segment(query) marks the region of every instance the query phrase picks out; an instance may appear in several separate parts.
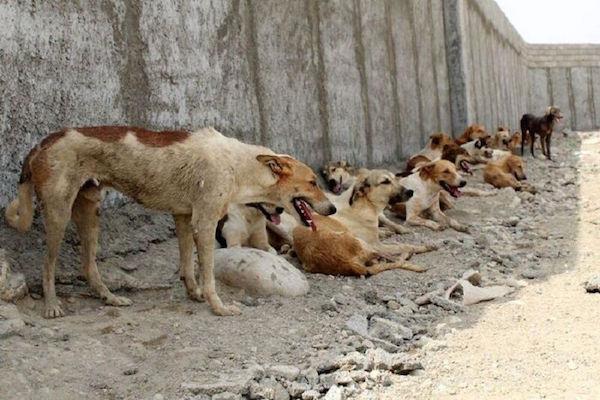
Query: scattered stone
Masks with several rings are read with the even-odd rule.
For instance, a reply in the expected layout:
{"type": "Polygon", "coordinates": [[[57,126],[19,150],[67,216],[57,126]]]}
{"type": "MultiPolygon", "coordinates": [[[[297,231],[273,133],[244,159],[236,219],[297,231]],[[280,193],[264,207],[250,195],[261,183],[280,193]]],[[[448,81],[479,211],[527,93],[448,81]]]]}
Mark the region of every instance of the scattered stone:
{"type": "Polygon", "coordinates": [[[274,379],[270,378],[265,378],[258,382],[254,381],[250,382],[249,389],[249,399],[259,399],[282,400],[289,400],[290,396],[287,390],[278,382],[274,379]]]}
{"type": "Polygon", "coordinates": [[[369,304],[378,304],[380,299],[376,291],[377,290],[372,289],[363,293],[363,299],[369,304]]]}
{"type": "Polygon", "coordinates": [[[296,382],[291,382],[287,387],[288,392],[292,398],[297,398],[301,397],[302,394],[307,391],[311,388],[308,384],[304,383],[296,382]]]}
{"type": "Polygon", "coordinates": [[[368,328],[369,324],[366,316],[358,314],[354,314],[353,316],[349,318],[346,322],[346,327],[350,330],[364,337],[368,336],[368,328]]]}
{"type": "Polygon", "coordinates": [[[404,340],[412,339],[413,335],[412,330],[396,322],[378,317],[372,317],[370,323],[369,334],[374,337],[384,340],[386,340],[396,345],[403,344],[404,340]]]}
{"type": "Polygon", "coordinates": [[[327,312],[327,311],[338,312],[338,308],[336,303],[332,300],[326,302],[321,305],[321,310],[327,312]]]}
{"type": "Polygon", "coordinates": [[[337,360],[336,365],[339,369],[346,370],[351,370],[355,369],[360,370],[366,370],[370,369],[370,365],[369,360],[365,355],[358,352],[351,352],[337,360]]]}
{"type": "Polygon", "coordinates": [[[543,271],[531,268],[530,268],[521,272],[521,276],[526,279],[538,279],[544,277],[545,275],[543,271]]]}
{"type": "Polygon", "coordinates": [[[320,392],[316,390],[308,390],[302,394],[302,400],[318,400],[321,396],[320,392]]]}
{"type": "Polygon", "coordinates": [[[211,400],[242,400],[242,396],[239,394],[237,394],[229,392],[225,392],[214,395],[213,395],[211,400]]]}
{"type": "Polygon", "coordinates": [[[10,266],[6,258],[5,250],[0,249],[0,300],[8,302],[13,302],[25,296],[28,292],[28,288],[23,274],[11,271],[10,266]]]}
{"type": "Polygon", "coordinates": [[[185,382],[180,385],[182,389],[194,395],[213,395],[225,392],[244,394],[247,393],[250,383],[252,382],[256,383],[254,380],[256,376],[256,371],[250,369],[237,373],[231,374],[221,379],[220,381],[209,383],[185,382]]]}
{"type": "Polygon", "coordinates": [[[586,292],[591,293],[596,293],[600,292],[600,276],[594,276],[589,280],[584,283],[584,285],[586,292]]]}
{"type": "Polygon", "coordinates": [[[384,370],[392,372],[392,373],[404,375],[418,369],[422,369],[422,365],[418,362],[401,353],[393,354],[389,353],[382,349],[378,348],[372,350],[368,350],[366,354],[369,359],[370,359],[373,369],[378,370],[384,370]]]}
{"type": "Polygon", "coordinates": [[[442,296],[437,295],[430,298],[430,302],[435,305],[448,311],[457,312],[455,313],[462,312],[465,310],[463,306],[454,302],[449,300],[442,296]]]}
{"type": "Polygon", "coordinates": [[[242,304],[248,307],[255,307],[259,305],[259,302],[257,298],[249,296],[244,296],[242,300],[241,301],[242,304]]]}
{"type": "Polygon", "coordinates": [[[272,365],[274,366],[267,367],[265,371],[267,375],[276,378],[284,379],[290,381],[295,381],[299,376],[301,371],[298,367],[289,365],[272,365]]]}
{"type": "Polygon", "coordinates": [[[6,338],[10,336],[19,334],[24,327],[25,327],[25,323],[22,318],[16,306],[13,304],[0,301],[0,339],[6,338]]]}
{"type": "Polygon", "coordinates": [[[323,399],[326,400],[344,400],[344,397],[343,390],[337,386],[336,387],[335,385],[330,388],[326,394],[323,399]]]}
{"type": "Polygon", "coordinates": [[[481,287],[481,274],[477,271],[471,270],[467,270],[459,280],[446,291],[444,298],[448,300],[456,293],[462,293],[462,304],[466,306],[478,303],[483,301],[487,301],[504,296],[509,293],[511,293],[514,289],[505,285],[500,285],[484,287],[481,287]]]}
{"type": "Polygon", "coordinates": [[[123,373],[124,375],[129,376],[134,375],[138,373],[138,368],[134,367],[132,367],[123,371],[123,373]]]}
{"type": "Polygon", "coordinates": [[[282,257],[261,250],[250,248],[227,248],[225,249],[216,249],[214,253],[215,276],[227,285],[242,288],[248,293],[261,296],[276,295],[287,297],[303,296],[309,291],[309,284],[304,274],[282,257]]]}

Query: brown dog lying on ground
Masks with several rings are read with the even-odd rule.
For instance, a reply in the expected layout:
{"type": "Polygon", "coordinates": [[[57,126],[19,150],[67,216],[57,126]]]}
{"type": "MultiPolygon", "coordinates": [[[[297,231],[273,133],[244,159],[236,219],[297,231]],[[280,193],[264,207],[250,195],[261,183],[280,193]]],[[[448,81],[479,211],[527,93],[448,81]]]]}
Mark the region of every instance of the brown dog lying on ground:
{"type": "Polygon", "coordinates": [[[62,316],[63,312],[55,292],[55,264],[67,224],[73,218],[81,239],[83,270],[90,286],[107,304],[121,306],[132,304],[130,299],[112,294],[102,281],[95,261],[99,229],[100,192],[103,187],[112,187],[150,208],[173,214],[179,245],[181,269],[189,298],[206,301],[217,315],[240,314],[236,306],[224,305],[216,292],[213,265],[214,238],[218,220],[223,217],[230,203],[242,204],[263,202],[281,206],[306,226],[312,224],[311,208],[326,215],[335,214],[335,207],[318,187],[315,174],[309,167],[287,155],[277,155],[268,148],[246,144],[224,136],[210,127],[194,133],[182,131],[157,132],[131,127],[106,126],[67,129],[48,136],[28,154],[23,164],[18,189],[18,196],[6,209],[6,219],[10,225],[22,232],[28,230],[32,223],[34,191],[42,207],[46,232],[47,254],[43,270],[43,285],[45,300],[44,316],[50,318],[62,316]],[[195,243],[203,277],[203,290],[199,288],[195,275],[193,259],[193,244],[195,243]]]}
{"type": "Polygon", "coordinates": [[[487,139],[490,135],[486,131],[484,125],[476,124],[471,125],[464,131],[462,135],[455,139],[456,144],[461,145],[479,139],[487,139]]]}
{"type": "Polygon", "coordinates": [[[464,187],[466,183],[457,171],[454,164],[446,160],[437,160],[421,166],[418,171],[400,180],[400,184],[407,189],[413,190],[414,194],[405,204],[391,207],[394,212],[397,207],[406,214],[406,222],[411,225],[420,226],[425,226],[434,230],[439,230],[444,229],[449,226],[458,231],[465,232],[469,229],[460,223],[444,214],[440,208],[440,193],[443,189],[453,197],[458,197],[462,194],[460,188],[464,187]],[[421,216],[426,212],[430,214],[433,220],[426,219],[421,216]]]}
{"type": "Polygon", "coordinates": [[[524,182],[527,178],[525,174],[525,163],[521,157],[514,155],[508,155],[499,160],[489,162],[485,167],[483,176],[486,183],[490,184],[496,188],[512,187],[515,191],[528,191],[532,193],[536,192],[535,188],[524,182]]]}
{"type": "MultiPolygon", "coordinates": [[[[531,114],[524,114],[521,119],[520,124],[523,138],[528,137],[530,143],[530,149],[532,157],[535,157],[534,150],[534,145],[536,138],[536,134],[540,136],[542,152],[548,160],[551,160],[551,138],[555,122],[560,121],[563,117],[558,107],[550,106],[543,117],[537,117],[531,114]]],[[[521,157],[524,153],[524,141],[521,144],[521,157]]]]}
{"type": "Polygon", "coordinates": [[[400,268],[420,272],[424,269],[405,262],[412,253],[430,251],[432,247],[401,244],[384,244],[379,241],[378,230],[378,216],[390,202],[406,201],[412,196],[412,192],[404,189],[398,182],[394,175],[387,171],[374,170],[355,185],[348,207],[339,209],[335,216],[327,217],[315,216],[316,229],[311,229],[301,226],[296,227],[293,231],[294,248],[306,271],[316,273],[357,276],[362,275],[373,275],[382,271],[400,268]],[[399,257],[399,261],[387,262],[394,257],[399,257]]]}
{"type": "Polygon", "coordinates": [[[508,146],[512,136],[510,132],[509,128],[503,127],[498,127],[497,132],[492,136],[488,142],[488,146],[493,149],[508,150],[508,146]]]}

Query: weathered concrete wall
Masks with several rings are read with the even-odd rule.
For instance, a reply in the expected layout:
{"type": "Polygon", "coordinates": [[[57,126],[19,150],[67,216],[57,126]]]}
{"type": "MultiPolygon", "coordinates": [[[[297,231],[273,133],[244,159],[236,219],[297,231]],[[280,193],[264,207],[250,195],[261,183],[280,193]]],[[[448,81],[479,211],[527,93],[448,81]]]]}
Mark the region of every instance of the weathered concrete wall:
{"type": "Polygon", "coordinates": [[[530,67],[529,72],[529,109],[536,113],[542,113],[548,105],[557,105],[565,114],[564,127],[576,130],[600,129],[600,73],[600,45],[528,45],[527,60],[530,67]]]}
{"type": "Polygon", "coordinates": [[[332,158],[372,165],[393,162],[419,149],[431,131],[450,130],[450,104],[441,0],[338,0],[322,1],[164,0],[106,0],[95,2],[69,2],[54,0],[0,2],[0,207],[13,195],[21,161],[31,146],[48,133],[66,126],[109,124],[134,124],[157,128],[171,127],[191,129],[208,125],[249,142],[266,144],[278,151],[291,153],[314,166],[332,158]]]}
{"type": "Polygon", "coordinates": [[[449,15],[454,14],[453,20],[446,21],[455,32],[447,32],[449,39],[449,59],[460,59],[461,68],[455,68],[451,76],[451,87],[461,92],[459,96],[453,98],[453,111],[454,131],[458,132],[466,125],[477,122],[482,123],[491,130],[500,125],[516,126],[526,107],[528,92],[526,84],[527,74],[527,66],[524,59],[525,44],[517,32],[493,0],[451,0],[445,3],[449,15]]]}
{"type": "Polygon", "coordinates": [[[493,0],[184,0],[20,1],[0,1],[0,208],[13,196],[22,159],[29,149],[46,134],[66,126],[110,124],[142,125],[152,128],[196,128],[208,125],[248,142],[265,144],[277,151],[290,153],[316,167],[329,159],[344,159],[364,165],[391,164],[419,150],[433,131],[459,133],[470,123],[482,122],[490,129],[502,124],[516,129],[520,116],[527,111],[540,113],[550,102],[564,109],[571,127],[579,129],[598,128],[600,108],[600,52],[598,47],[552,49],[526,45],[493,0]]]}

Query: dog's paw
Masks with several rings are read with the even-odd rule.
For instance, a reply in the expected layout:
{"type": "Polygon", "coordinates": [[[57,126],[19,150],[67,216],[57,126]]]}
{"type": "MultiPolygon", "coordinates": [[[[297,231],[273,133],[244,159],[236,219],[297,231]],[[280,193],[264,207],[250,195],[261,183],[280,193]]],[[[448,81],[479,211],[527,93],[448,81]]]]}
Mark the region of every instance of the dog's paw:
{"type": "Polygon", "coordinates": [[[202,290],[199,288],[197,288],[193,291],[188,291],[188,297],[192,300],[200,302],[204,302],[205,300],[202,290]]]}
{"type": "Polygon", "coordinates": [[[232,316],[239,315],[241,314],[241,310],[236,306],[232,304],[233,305],[223,305],[219,307],[213,308],[213,312],[217,315],[222,316],[232,316]]]}
{"type": "Polygon", "coordinates": [[[454,229],[459,232],[465,233],[469,233],[469,227],[465,225],[459,224],[457,224],[453,226],[453,230],[454,229]]]}
{"type": "Polygon", "coordinates": [[[44,314],[44,318],[50,319],[53,318],[63,317],[64,313],[62,309],[58,300],[53,300],[55,301],[50,301],[45,304],[44,314]]]}
{"type": "Polygon", "coordinates": [[[133,304],[132,300],[126,297],[122,296],[117,296],[113,294],[112,294],[105,299],[105,304],[115,306],[129,306],[133,304]]]}

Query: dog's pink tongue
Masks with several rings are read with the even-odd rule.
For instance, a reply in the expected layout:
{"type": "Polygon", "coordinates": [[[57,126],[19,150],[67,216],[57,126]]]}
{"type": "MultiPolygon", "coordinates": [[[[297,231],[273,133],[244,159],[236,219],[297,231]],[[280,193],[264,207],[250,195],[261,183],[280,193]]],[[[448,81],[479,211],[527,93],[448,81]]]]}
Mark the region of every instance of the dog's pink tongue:
{"type": "Polygon", "coordinates": [[[455,197],[459,197],[462,196],[462,191],[461,193],[460,189],[455,187],[456,188],[452,188],[452,191],[455,197]]]}
{"type": "Polygon", "coordinates": [[[342,188],[340,183],[336,183],[333,189],[333,191],[335,194],[339,194],[340,193],[342,188]]]}
{"type": "Polygon", "coordinates": [[[280,214],[273,213],[275,214],[271,214],[269,219],[273,224],[278,225],[281,223],[281,218],[280,214]]]}

